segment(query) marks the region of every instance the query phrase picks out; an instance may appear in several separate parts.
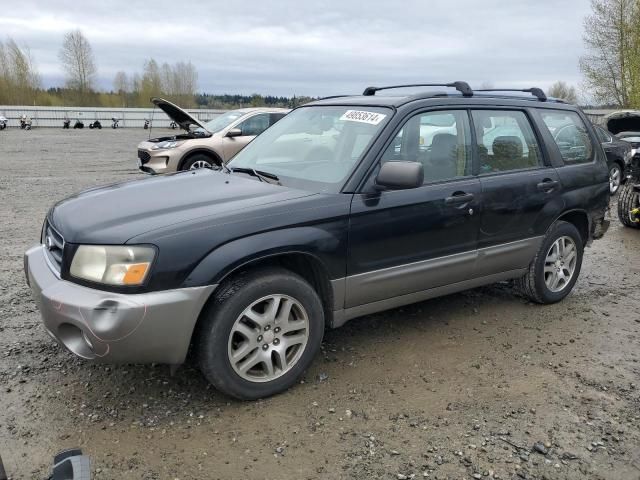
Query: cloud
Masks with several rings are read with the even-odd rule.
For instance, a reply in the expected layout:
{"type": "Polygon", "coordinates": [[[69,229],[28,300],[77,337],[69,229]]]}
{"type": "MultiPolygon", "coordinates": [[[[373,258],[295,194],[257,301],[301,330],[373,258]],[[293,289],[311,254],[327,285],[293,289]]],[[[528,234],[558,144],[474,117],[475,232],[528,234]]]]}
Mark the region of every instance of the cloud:
{"type": "Polygon", "coordinates": [[[47,86],[62,83],[62,74],[57,55],[64,31],[81,28],[92,44],[99,70],[98,84],[109,90],[115,71],[139,72],[145,60],[152,57],[161,62],[192,61],[199,71],[199,90],[214,93],[244,93],[324,95],[359,92],[369,84],[465,79],[475,85],[487,81],[497,86],[547,86],[559,79],[577,85],[581,80],[577,65],[582,49],[582,20],[589,11],[588,1],[580,0],[499,1],[447,0],[406,0],[402,2],[331,0],[311,2],[292,0],[229,2],[192,2],[158,1],[141,4],[120,0],[99,3],[58,0],[24,0],[0,12],[0,31],[30,48],[47,86]]]}

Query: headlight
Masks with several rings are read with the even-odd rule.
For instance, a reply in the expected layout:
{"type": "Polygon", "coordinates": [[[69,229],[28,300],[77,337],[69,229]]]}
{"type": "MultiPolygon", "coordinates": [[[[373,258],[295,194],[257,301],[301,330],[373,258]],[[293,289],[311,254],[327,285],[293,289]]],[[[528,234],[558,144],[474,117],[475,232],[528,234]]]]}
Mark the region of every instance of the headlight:
{"type": "Polygon", "coordinates": [[[105,246],[83,245],[77,249],[71,264],[70,273],[73,277],[103,284],[119,286],[128,286],[141,285],[146,279],[155,255],[155,248],[147,246],[105,246]]]}
{"type": "Polygon", "coordinates": [[[170,149],[175,148],[179,146],[183,143],[183,141],[171,140],[167,141],[163,141],[155,144],[151,147],[152,150],[165,149],[170,149]]]}

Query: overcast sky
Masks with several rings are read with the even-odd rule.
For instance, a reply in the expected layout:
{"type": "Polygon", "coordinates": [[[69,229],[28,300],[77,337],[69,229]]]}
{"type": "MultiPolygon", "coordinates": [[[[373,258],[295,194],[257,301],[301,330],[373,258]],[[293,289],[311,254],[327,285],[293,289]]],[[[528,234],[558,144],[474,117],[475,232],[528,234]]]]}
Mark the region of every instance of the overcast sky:
{"type": "Polygon", "coordinates": [[[92,44],[98,68],[98,86],[111,90],[114,75],[119,69],[130,73],[141,71],[144,60],[153,57],[159,62],[192,61],[199,73],[198,90],[213,93],[255,93],[282,95],[325,95],[360,92],[367,85],[437,81],[468,80],[472,85],[490,81],[495,86],[547,87],[556,80],[564,80],[577,86],[582,82],[577,60],[582,53],[582,23],[589,10],[589,0],[441,0],[365,1],[343,0],[311,1],[306,0],[182,1],[178,0],[137,2],[120,0],[97,2],[86,0],[3,0],[0,10],[0,38],[11,35],[19,44],[29,46],[46,87],[60,85],[65,81],[57,57],[64,32],[79,27],[92,44]]]}

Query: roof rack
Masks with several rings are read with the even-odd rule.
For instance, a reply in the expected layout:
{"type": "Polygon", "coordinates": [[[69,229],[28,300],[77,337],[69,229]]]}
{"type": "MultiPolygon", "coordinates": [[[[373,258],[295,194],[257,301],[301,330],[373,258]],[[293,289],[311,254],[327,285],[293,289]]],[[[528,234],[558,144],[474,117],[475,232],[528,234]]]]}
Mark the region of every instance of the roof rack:
{"type": "Polygon", "coordinates": [[[486,92],[517,92],[530,93],[536,97],[540,101],[544,102],[548,99],[546,95],[542,89],[535,87],[527,89],[504,89],[500,88],[492,89],[481,89],[475,91],[486,92]]]}
{"type": "Polygon", "coordinates": [[[457,81],[450,83],[443,83],[421,84],[411,84],[390,86],[376,87],[371,86],[366,88],[363,93],[364,96],[374,96],[377,91],[384,90],[401,88],[420,87],[447,87],[454,88],[460,92],[466,97],[470,97],[473,96],[473,91],[467,82],[461,81],[457,81]]]}

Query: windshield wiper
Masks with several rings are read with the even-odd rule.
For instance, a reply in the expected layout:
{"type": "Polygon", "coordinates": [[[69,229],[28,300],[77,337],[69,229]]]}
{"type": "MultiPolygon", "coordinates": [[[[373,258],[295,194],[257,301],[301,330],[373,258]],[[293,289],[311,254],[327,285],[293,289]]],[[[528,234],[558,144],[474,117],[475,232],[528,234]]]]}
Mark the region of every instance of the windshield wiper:
{"type": "Polygon", "coordinates": [[[279,178],[275,175],[271,173],[253,169],[253,168],[238,167],[234,168],[230,168],[231,172],[245,173],[256,177],[263,182],[281,185],[279,178]]]}

